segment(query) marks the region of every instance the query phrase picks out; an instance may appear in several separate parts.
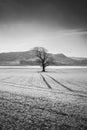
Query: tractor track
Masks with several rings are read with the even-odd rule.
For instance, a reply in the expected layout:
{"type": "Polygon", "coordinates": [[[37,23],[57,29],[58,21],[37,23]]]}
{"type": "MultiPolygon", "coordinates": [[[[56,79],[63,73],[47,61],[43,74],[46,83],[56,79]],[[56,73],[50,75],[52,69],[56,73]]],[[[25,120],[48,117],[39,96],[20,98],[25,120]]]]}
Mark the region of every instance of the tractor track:
{"type": "Polygon", "coordinates": [[[52,77],[48,75],[47,76],[49,77],[55,82],[59,85],[60,85],[65,88],[69,91],[73,92],[74,91],[63,84],[52,77]]]}
{"type": "Polygon", "coordinates": [[[42,74],[40,74],[43,80],[48,87],[48,88],[52,89],[52,88],[45,78],[42,74]]]}
{"type": "Polygon", "coordinates": [[[48,92],[47,91],[55,93],[61,93],[59,94],[69,93],[67,94],[75,96],[86,97],[87,99],[87,93],[84,93],[86,95],[80,94],[77,95],[76,91],[77,92],[83,93],[81,91],[72,90],[68,88],[68,87],[57,81],[57,80],[50,76],[46,74],[45,75],[41,73],[39,73],[44,83],[46,84],[47,88],[43,88],[39,86],[36,85],[30,84],[31,85],[19,84],[6,81],[4,81],[5,79],[9,79],[9,77],[5,78],[4,77],[1,81],[1,78],[0,81],[2,84],[11,86],[15,88],[19,88],[27,90],[31,89],[36,90],[43,91],[46,92],[44,91],[48,92]],[[49,82],[47,80],[45,76],[46,75],[47,76],[52,80],[59,85],[62,85],[60,86],[65,88],[70,92],[74,92],[72,93],[74,94],[70,93],[63,91],[58,91],[57,89],[53,89],[49,82]],[[34,87],[31,86],[33,85],[34,87]]]}
{"type": "MultiPolygon", "coordinates": [[[[46,74],[47,78],[48,77],[52,80],[59,85],[60,85],[65,88],[69,91],[73,92],[73,90],[64,85],[56,80],[52,77],[46,74]]],[[[52,89],[51,85],[48,83],[45,77],[45,76],[44,76],[41,74],[40,74],[43,80],[46,84],[48,87],[52,89]]]]}
{"type": "MultiPolygon", "coordinates": [[[[82,93],[87,95],[87,93],[81,91],[75,90],[73,90],[69,88],[65,85],[55,79],[49,75],[45,74],[49,77],[59,85],[60,85],[65,88],[69,91],[75,93],[82,93]]],[[[82,96],[84,95],[80,95],[78,96],[82,96]]]]}
{"type": "MultiPolygon", "coordinates": [[[[87,93],[81,91],[73,90],[69,88],[55,79],[52,77],[46,74],[43,76],[40,72],[40,74],[43,80],[48,87],[49,88],[56,91],[57,94],[59,91],[57,89],[53,89],[51,85],[49,84],[47,80],[46,81],[45,75],[48,77],[56,83],[70,92],[72,92],[67,94],[76,96],[85,97],[87,98],[87,93]],[[72,93],[73,93],[73,94],[72,95],[72,93]],[[85,94],[85,95],[84,96],[84,94],[85,94]]],[[[61,92],[66,93],[68,92],[65,92],[61,91],[61,92]]]]}

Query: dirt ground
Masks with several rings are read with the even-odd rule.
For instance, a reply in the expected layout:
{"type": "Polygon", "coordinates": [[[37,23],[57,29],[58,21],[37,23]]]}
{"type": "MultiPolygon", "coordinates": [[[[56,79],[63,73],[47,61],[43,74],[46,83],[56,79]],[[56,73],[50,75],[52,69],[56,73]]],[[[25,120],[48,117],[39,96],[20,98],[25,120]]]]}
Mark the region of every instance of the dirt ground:
{"type": "Polygon", "coordinates": [[[51,69],[53,70],[49,69],[44,73],[40,73],[39,69],[9,69],[5,68],[7,69],[0,69],[0,130],[87,130],[87,80],[86,82],[87,76],[87,69],[77,69],[51,69]]]}

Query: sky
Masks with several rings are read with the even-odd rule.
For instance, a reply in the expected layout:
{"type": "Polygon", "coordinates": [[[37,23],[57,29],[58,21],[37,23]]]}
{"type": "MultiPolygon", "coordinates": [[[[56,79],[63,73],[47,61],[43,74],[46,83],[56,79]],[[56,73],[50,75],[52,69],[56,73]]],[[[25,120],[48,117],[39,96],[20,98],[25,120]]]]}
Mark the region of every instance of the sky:
{"type": "Polygon", "coordinates": [[[83,57],[87,57],[87,7],[86,0],[0,0],[0,53],[4,52],[23,51],[27,51],[33,48],[34,47],[44,47],[50,52],[55,54],[56,53],[62,53],[68,56],[83,57]]]}

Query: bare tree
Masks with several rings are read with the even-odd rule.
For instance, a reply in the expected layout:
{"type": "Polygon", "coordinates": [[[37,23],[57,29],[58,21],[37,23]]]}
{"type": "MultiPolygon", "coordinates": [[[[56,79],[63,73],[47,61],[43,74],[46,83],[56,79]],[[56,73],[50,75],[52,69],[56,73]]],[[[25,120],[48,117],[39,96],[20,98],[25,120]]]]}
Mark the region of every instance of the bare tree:
{"type": "Polygon", "coordinates": [[[49,64],[49,59],[48,54],[46,49],[42,47],[36,47],[34,48],[35,54],[38,58],[37,62],[39,63],[42,68],[42,71],[45,72],[46,65],[47,67],[49,64]]]}

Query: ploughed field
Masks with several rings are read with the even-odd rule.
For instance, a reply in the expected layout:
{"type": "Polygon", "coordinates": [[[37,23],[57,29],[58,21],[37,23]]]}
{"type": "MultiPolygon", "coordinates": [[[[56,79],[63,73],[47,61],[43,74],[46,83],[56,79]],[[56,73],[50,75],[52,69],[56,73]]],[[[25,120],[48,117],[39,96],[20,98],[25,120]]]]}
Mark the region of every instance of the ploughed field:
{"type": "Polygon", "coordinates": [[[0,130],[87,130],[87,68],[83,68],[61,69],[47,69],[47,71],[43,73],[38,69],[20,68],[4,68],[0,69],[0,130]]]}

